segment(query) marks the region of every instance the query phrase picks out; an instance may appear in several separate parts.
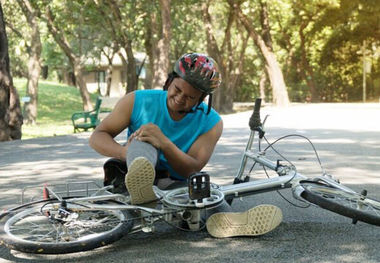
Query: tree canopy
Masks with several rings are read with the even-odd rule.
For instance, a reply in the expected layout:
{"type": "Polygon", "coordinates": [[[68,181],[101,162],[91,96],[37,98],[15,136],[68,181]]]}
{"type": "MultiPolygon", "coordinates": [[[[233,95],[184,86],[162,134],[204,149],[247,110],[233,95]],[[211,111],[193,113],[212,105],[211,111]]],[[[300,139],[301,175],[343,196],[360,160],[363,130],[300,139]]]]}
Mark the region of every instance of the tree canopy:
{"type": "MultiPolygon", "coordinates": [[[[80,85],[80,72],[86,69],[85,61],[92,57],[98,58],[104,50],[123,51],[127,77],[126,92],[138,88],[134,53],[141,52],[147,54],[146,67],[148,76],[142,85],[146,88],[161,87],[175,60],[184,52],[197,52],[208,53],[216,59],[222,71],[224,83],[216,99],[216,107],[223,112],[232,110],[232,101],[249,101],[258,96],[265,96],[267,101],[286,104],[286,98],[293,102],[318,101],[334,102],[349,101],[359,101],[363,99],[363,74],[366,74],[366,99],[377,101],[380,95],[380,6],[377,0],[262,0],[258,1],[230,0],[201,1],[197,0],[146,0],[142,1],[102,0],[37,0],[30,3],[37,12],[42,48],[41,67],[48,67],[48,78],[66,79],[65,72],[72,72],[80,85]]],[[[32,45],[31,28],[16,2],[30,2],[25,0],[10,0],[3,4],[5,22],[8,34],[12,76],[28,76],[28,61],[25,55],[32,45]]],[[[84,103],[88,96],[82,92],[84,103]]]]}

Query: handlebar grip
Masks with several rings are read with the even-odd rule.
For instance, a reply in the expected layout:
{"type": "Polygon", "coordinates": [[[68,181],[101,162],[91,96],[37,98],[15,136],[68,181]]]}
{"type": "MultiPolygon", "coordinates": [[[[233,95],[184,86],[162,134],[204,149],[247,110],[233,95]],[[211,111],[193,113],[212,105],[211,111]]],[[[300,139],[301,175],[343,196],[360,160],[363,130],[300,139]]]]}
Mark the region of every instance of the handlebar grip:
{"type": "Polygon", "coordinates": [[[260,117],[260,111],[261,103],[262,99],[260,98],[256,98],[253,112],[251,116],[249,121],[249,125],[251,130],[257,130],[262,125],[260,117]]]}
{"type": "Polygon", "coordinates": [[[260,113],[260,109],[262,100],[261,98],[257,98],[255,99],[254,112],[256,112],[260,113]]]}

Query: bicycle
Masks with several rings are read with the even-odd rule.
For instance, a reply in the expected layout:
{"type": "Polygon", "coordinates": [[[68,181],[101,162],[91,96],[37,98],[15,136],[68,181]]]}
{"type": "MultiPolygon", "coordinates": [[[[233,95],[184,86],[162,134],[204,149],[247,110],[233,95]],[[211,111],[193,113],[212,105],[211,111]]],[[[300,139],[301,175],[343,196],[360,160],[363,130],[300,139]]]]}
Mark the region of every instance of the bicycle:
{"type": "Polygon", "coordinates": [[[91,181],[79,182],[70,182],[63,184],[65,191],[57,190],[63,185],[44,186],[42,199],[24,203],[24,194],[27,189],[22,192],[22,205],[2,212],[0,216],[0,243],[4,244],[11,249],[30,253],[53,254],[70,253],[89,250],[110,244],[125,236],[139,231],[152,232],[157,222],[163,221],[175,227],[192,231],[202,230],[205,226],[201,214],[219,205],[226,200],[231,203],[234,198],[290,188],[294,198],[308,205],[314,204],[320,207],[350,218],[355,222],[359,221],[380,226],[380,202],[367,197],[367,192],[358,193],[343,185],[325,172],[320,176],[309,178],[299,173],[294,165],[268,159],[265,154],[268,148],[274,148],[274,143],[269,143],[266,149],[261,150],[261,140],[266,140],[264,126],[266,118],[261,122],[260,112],[261,100],[256,99],[253,113],[249,121],[251,131],[239,169],[233,183],[229,185],[217,185],[211,183],[209,175],[203,172],[195,174],[190,177],[188,187],[165,191],[154,187],[158,200],[153,207],[141,205],[131,205],[127,195],[111,193],[113,186],[102,187],[91,181]],[[265,179],[250,180],[249,175],[244,174],[248,160],[253,160],[253,166],[260,165],[265,169],[273,170],[278,176],[265,179]],[[256,134],[259,151],[255,151],[253,146],[256,134]],[[74,186],[81,186],[81,190],[75,190],[74,186]]]}

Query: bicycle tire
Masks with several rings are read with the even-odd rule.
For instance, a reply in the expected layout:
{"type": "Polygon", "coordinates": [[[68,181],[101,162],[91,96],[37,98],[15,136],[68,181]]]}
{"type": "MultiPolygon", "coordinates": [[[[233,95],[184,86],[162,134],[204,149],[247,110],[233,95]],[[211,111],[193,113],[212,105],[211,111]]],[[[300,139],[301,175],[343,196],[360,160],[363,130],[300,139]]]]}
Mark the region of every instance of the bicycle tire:
{"type": "Polygon", "coordinates": [[[301,197],[308,201],[328,210],[353,219],[353,222],[360,221],[370,224],[380,226],[380,202],[363,196],[357,193],[350,193],[326,184],[325,183],[306,181],[301,181],[300,184],[305,190],[301,193],[301,197]]]}
{"type": "MultiPolygon", "coordinates": [[[[29,206],[24,207],[15,211],[10,211],[2,215],[0,219],[0,244],[2,243],[9,248],[23,252],[42,254],[61,254],[85,251],[108,245],[120,239],[130,231],[133,225],[132,217],[128,211],[114,210],[107,210],[75,211],[78,217],[70,222],[54,222],[54,220],[49,219],[46,213],[55,213],[59,210],[53,208],[52,204],[61,203],[57,200],[44,200],[40,202],[35,202],[29,206]]],[[[102,201],[104,204],[112,202],[113,201],[102,201]]],[[[66,199],[68,206],[70,206],[70,200],[66,199]]]]}

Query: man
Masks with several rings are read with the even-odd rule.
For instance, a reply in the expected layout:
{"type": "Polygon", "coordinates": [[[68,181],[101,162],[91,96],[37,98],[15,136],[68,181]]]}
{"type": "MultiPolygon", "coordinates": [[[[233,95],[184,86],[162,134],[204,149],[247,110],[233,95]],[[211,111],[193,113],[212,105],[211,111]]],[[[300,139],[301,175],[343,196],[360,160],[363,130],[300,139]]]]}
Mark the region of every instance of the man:
{"type": "MultiPolygon", "coordinates": [[[[106,117],[94,131],[90,139],[90,145],[101,154],[113,158],[104,164],[105,176],[105,184],[125,179],[125,185],[131,198],[131,204],[141,204],[150,202],[157,199],[152,187],[156,183],[158,187],[167,189],[186,184],[187,178],[194,173],[200,171],[207,163],[222,133],[223,123],[220,115],[211,108],[212,94],[220,85],[221,81],[218,67],[214,60],[206,55],[195,53],[182,55],[176,62],[173,71],[169,76],[164,86],[164,90],[142,90],[129,93],[118,102],[111,114],[106,117]],[[120,133],[128,127],[128,141],[126,145],[120,145],[113,139],[120,133]],[[203,102],[208,95],[208,106],[203,102]]],[[[251,231],[246,229],[256,227],[256,223],[251,220],[256,213],[264,213],[264,219],[272,222],[263,231],[255,232],[254,235],[262,234],[275,228],[281,221],[282,216],[280,210],[273,206],[261,206],[242,213],[219,213],[211,215],[207,222],[207,228],[212,235],[219,237],[241,235],[252,235],[251,231]],[[237,230],[225,231],[225,218],[228,222],[227,227],[234,229],[233,224],[244,225],[237,230]]]]}

